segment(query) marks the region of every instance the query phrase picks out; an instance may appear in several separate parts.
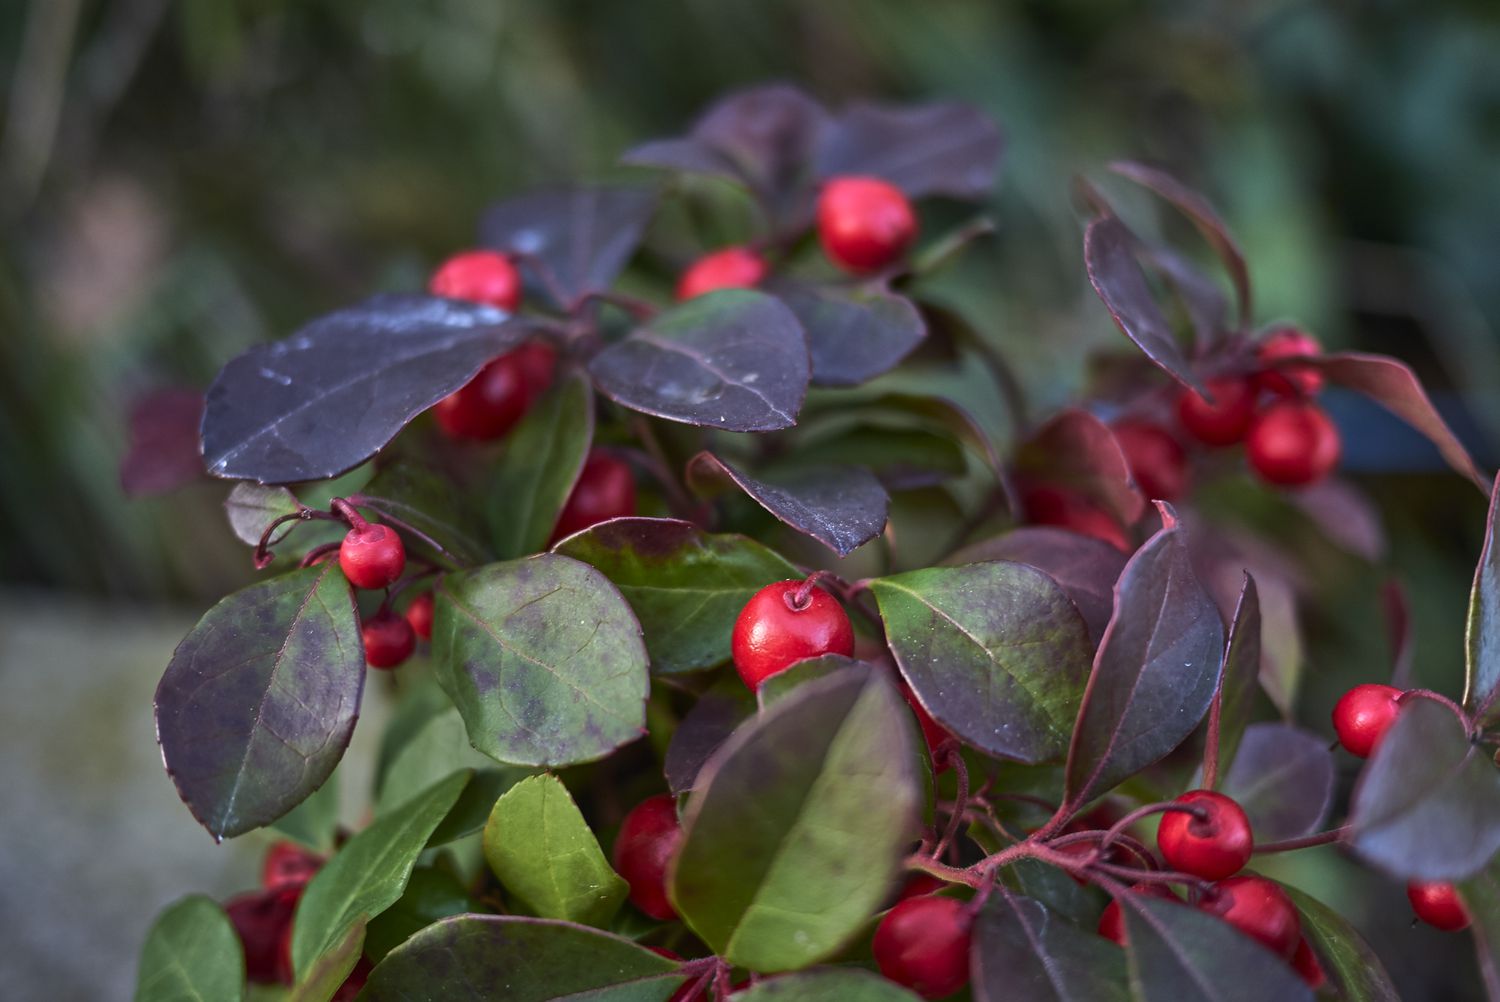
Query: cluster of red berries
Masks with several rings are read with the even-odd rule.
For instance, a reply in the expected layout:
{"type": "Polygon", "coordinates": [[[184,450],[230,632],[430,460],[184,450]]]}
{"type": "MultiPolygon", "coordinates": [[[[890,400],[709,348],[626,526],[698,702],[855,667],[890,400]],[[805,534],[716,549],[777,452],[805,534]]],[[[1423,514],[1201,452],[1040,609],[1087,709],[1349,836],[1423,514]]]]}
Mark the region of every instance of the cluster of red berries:
{"type": "MultiPolygon", "coordinates": [[[[357,588],[375,590],[388,588],[400,578],[406,567],[405,547],[399,534],[390,526],[360,521],[353,523],[339,547],[339,562],[345,577],[357,588]]],[[[417,636],[430,637],[432,605],[430,592],[413,601],[406,616],[398,615],[385,604],[372,616],[365,618],[360,626],[367,664],[374,668],[391,669],[405,662],[414,651],[417,636]]]]}

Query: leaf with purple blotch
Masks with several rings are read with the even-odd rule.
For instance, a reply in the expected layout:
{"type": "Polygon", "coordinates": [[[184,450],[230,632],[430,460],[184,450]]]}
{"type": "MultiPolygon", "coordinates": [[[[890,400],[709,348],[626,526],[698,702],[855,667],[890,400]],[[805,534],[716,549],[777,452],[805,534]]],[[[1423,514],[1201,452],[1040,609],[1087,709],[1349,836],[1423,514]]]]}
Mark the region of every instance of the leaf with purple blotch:
{"type": "Polygon", "coordinates": [[[1246,730],[1220,790],[1238,802],[1248,815],[1257,842],[1270,842],[1298,838],[1318,831],[1328,815],[1334,791],[1335,767],[1327,740],[1301,729],[1276,722],[1251,724],[1246,730]]]}
{"type": "Polygon", "coordinates": [[[911,198],[939,195],[968,200],[986,199],[994,185],[1004,144],[1001,132],[992,118],[975,106],[957,101],[912,105],[885,105],[857,102],[843,111],[825,132],[816,159],[818,177],[825,179],[841,175],[863,175],[879,177],[902,189],[911,198]]]}
{"type": "Polygon", "coordinates": [[[817,286],[787,281],[775,283],[769,288],[794,312],[806,332],[814,383],[823,386],[851,386],[863,383],[894,368],[921,343],[926,334],[925,322],[913,302],[880,286],[817,286]]]}
{"type": "Polygon", "coordinates": [[[200,442],[200,426],[204,410],[204,395],[200,391],[185,389],[162,389],[142,395],[132,404],[128,420],[128,449],[119,469],[121,488],[128,497],[139,497],[166,493],[183,486],[204,475],[205,467],[200,442]]]}

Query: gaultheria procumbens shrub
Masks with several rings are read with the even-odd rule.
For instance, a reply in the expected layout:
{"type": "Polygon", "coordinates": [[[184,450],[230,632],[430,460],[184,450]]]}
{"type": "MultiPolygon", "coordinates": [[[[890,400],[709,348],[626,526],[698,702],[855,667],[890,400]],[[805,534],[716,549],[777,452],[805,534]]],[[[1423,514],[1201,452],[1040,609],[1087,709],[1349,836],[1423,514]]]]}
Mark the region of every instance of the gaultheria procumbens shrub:
{"type": "Polygon", "coordinates": [[[1291,580],[1201,498],[1206,487],[1259,492],[1347,545],[1369,502],[1336,475],[1341,443],[1318,398],[1331,385],[1366,394],[1424,433],[1462,477],[1487,483],[1402,362],[1369,354],[1329,354],[1296,327],[1256,328],[1246,261],[1206,199],[1165,174],[1133,162],[1109,165],[1195,225],[1228,274],[1224,288],[1180,250],[1139,237],[1092,184],[1077,183],[1083,267],[1113,320],[1144,357],[1113,366],[1106,391],[1050,414],[1027,408],[996,344],[924,294],[926,276],[990,227],[955,210],[990,193],[1003,149],[997,126],[965,105],[823,107],[793,89],[771,86],[725,97],[685,134],[628,151],[635,184],[561,186],[499,202],[424,290],[375,295],[228,362],[200,402],[176,395],[138,410],[131,482],[166,484],[188,471],[234,481],[226,511],[264,576],[211,608],[174,653],[155,698],[163,761],[190,813],[217,839],[277,829],[263,887],[223,904],[189,897],[159,918],[142,955],[140,997],[243,998],[248,988],[304,999],[907,999],[969,992],[975,999],[1394,999],[1380,962],[1334,909],[1254,872],[1263,856],[1332,843],[1410,889],[1416,916],[1449,930],[1472,923],[1484,959],[1500,932],[1500,779],[1489,750],[1500,715],[1500,561],[1493,514],[1468,613],[1467,679],[1445,696],[1375,670],[1318,732],[1283,724],[1295,695],[1263,640],[1293,628],[1291,580]],[[394,699],[362,827],[337,827],[334,788],[367,682],[394,699]],[[933,387],[956,370],[979,375],[1016,424],[1005,438],[933,387]],[[1329,818],[1338,761],[1362,771],[1345,818],[1329,818]]]}

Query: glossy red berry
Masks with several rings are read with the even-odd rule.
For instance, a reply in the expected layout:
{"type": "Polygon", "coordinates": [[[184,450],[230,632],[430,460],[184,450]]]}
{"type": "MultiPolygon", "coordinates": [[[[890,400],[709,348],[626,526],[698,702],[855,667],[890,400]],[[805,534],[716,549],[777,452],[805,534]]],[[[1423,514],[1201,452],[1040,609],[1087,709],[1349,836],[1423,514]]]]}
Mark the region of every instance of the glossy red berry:
{"type": "Polygon", "coordinates": [[[900,901],[881,919],[873,939],[873,954],[881,973],[888,979],[911,989],[926,999],[939,999],[955,993],[968,983],[971,923],[963,902],[947,897],[923,896],[900,901]]]}
{"type": "Polygon", "coordinates": [[[1361,684],[1350,689],[1336,702],[1332,715],[1332,722],[1340,743],[1350,753],[1366,759],[1399,715],[1400,707],[1398,702],[1403,690],[1383,684],[1361,684]]]}
{"type": "Polygon", "coordinates": [[[1293,957],[1301,936],[1300,921],[1295,906],[1279,885],[1258,876],[1235,876],[1216,884],[1198,905],[1201,909],[1217,916],[1287,960],[1293,957]]]}
{"type": "Polygon", "coordinates": [[[1268,366],[1284,359],[1308,356],[1316,357],[1322,354],[1322,346],[1316,338],[1296,328],[1281,328],[1270,333],[1257,349],[1257,360],[1268,367],[1256,375],[1256,382],[1260,389],[1280,395],[1315,395],[1324,386],[1324,375],[1313,365],[1287,365],[1273,368],[1268,366]]]}
{"type": "Polygon", "coordinates": [[[1291,961],[1291,966],[1311,989],[1317,992],[1326,982],[1326,975],[1319,960],[1304,936],[1299,942],[1291,961]]]}
{"type": "Polygon", "coordinates": [[[823,187],[817,206],[817,228],[825,252],[832,261],[849,271],[860,273],[877,271],[897,261],[916,237],[918,225],[916,215],[906,195],[892,184],[874,177],[848,176],[830,179],[823,187]]]}
{"type": "Polygon", "coordinates": [[[925,873],[915,873],[904,882],[897,895],[898,901],[925,896],[941,890],[949,886],[945,881],[925,873]]]}
{"type": "Polygon", "coordinates": [[[1114,433],[1134,479],[1149,500],[1175,501],[1185,493],[1188,477],[1188,465],[1185,450],[1169,431],[1159,425],[1141,421],[1123,421],[1113,427],[1114,433]]]}
{"type": "Polygon", "coordinates": [[[1157,833],[1157,842],[1164,860],[1171,869],[1191,874],[1207,880],[1219,880],[1237,873],[1250,860],[1253,844],[1250,822],[1243,809],[1231,798],[1210,790],[1194,790],[1177,797],[1174,802],[1195,811],[1171,811],[1164,814],[1157,833]]]}
{"type": "Polygon", "coordinates": [[[273,844],[266,854],[262,869],[262,887],[269,889],[299,886],[307,883],[322,865],[322,858],[294,842],[282,840],[273,844]]]}
{"type": "Polygon", "coordinates": [[[667,895],[666,886],[667,869],[681,842],[683,833],[678,817],[675,799],[663,793],[644,800],[629,812],[624,819],[614,846],[612,858],[614,869],[628,883],[630,900],[646,915],[663,921],[675,918],[676,912],[667,895]]]}
{"type": "Polygon", "coordinates": [[[285,944],[303,885],[295,885],[243,894],[225,903],[225,910],[241,942],[244,951],[246,976],[250,982],[259,984],[292,983],[290,959],[285,944]]]}
{"type": "Polygon", "coordinates": [[[405,567],[405,551],[399,533],[387,526],[371,522],[348,530],[339,548],[339,560],[342,571],[351,584],[361,589],[378,589],[387,587],[399,578],[405,567]]]}
{"type": "Polygon", "coordinates": [[[509,356],[520,370],[527,408],[536,402],[550,387],[554,378],[557,361],[557,351],[552,345],[544,341],[529,341],[512,351],[509,356]]]}
{"type": "Polygon", "coordinates": [[[805,581],[788,580],[765,586],[747,602],[737,618],[731,637],[732,656],[740,677],[752,691],[757,690],[764,680],[801,660],[831,653],[850,656],[854,649],[854,634],[848,615],[834,597],[819,587],[808,588],[799,605],[799,592],[803,590],[805,581]]]}
{"type": "Polygon", "coordinates": [[[434,611],[434,600],[431,591],[424,591],[413,599],[406,609],[404,615],[416,636],[424,640],[431,640],[434,611]]]}
{"type": "Polygon", "coordinates": [[[1102,508],[1068,489],[1046,484],[1035,484],[1022,489],[1021,502],[1028,522],[1038,525],[1052,526],[1095,538],[1128,552],[1131,547],[1126,531],[1114,517],[1102,508]]]}
{"type": "MultiPolygon", "coordinates": [[[[1111,940],[1122,947],[1126,945],[1126,932],[1122,907],[1117,900],[1112,899],[1102,913],[1097,928],[1099,935],[1111,940]]],[[[1143,884],[1132,885],[1129,889],[1131,893],[1180,903],[1180,899],[1169,889],[1161,884],[1143,884]]]]}
{"type": "Polygon", "coordinates": [[[764,260],[754,251],[742,246],[733,246],[707,255],[694,262],[680,277],[675,294],[679,300],[687,300],[714,291],[731,288],[754,288],[764,279],[767,269],[764,260]]]}
{"type": "Polygon", "coordinates": [[[1425,923],[1443,931],[1459,931],[1467,928],[1471,920],[1468,911],[1453,884],[1442,882],[1411,882],[1407,888],[1407,895],[1415,915],[1425,923]]]}
{"type": "Polygon", "coordinates": [[[1342,449],[1340,435],[1337,428],[1322,409],[1310,401],[1299,399],[1287,399],[1272,404],[1255,418],[1247,439],[1247,456],[1250,467],[1263,481],[1280,486],[1306,486],[1324,479],[1338,464],[1342,449]]]}
{"type": "Polygon", "coordinates": [[[501,437],[517,423],[524,413],[529,403],[526,372],[515,351],[490,362],[466,384],[433,406],[432,412],[440,428],[451,438],[487,441],[501,437]]]}
{"type": "Polygon", "coordinates": [[[937,762],[936,755],[939,748],[951,738],[950,733],[933,719],[925,709],[909,686],[903,682],[901,688],[902,694],[912,709],[917,719],[924,741],[933,760],[938,775],[950,769],[952,764],[945,759],[940,766],[937,762]]]}
{"type": "Polygon", "coordinates": [[[406,618],[388,610],[383,610],[362,623],[361,629],[367,663],[371,667],[379,669],[389,669],[397,667],[409,658],[415,649],[416,638],[414,630],[406,618]]]}
{"type": "Polygon", "coordinates": [[[470,250],[454,255],[441,264],[430,279],[428,289],[434,295],[480,303],[513,312],[521,304],[522,282],[518,270],[507,256],[488,250],[470,250]]]}
{"type": "Polygon", "coordinates": [[[1256,391],[1253,380],[1242,377],[1226,377],[1207,381],[1206,388],[1212,398],[1212,402],[1191,389],[1185,389],[1178,398],[1177,411],[1181,426],[1197,441],[1209,446],[1230,446],[1243,440],[1250,427],[1254,414],[1256,391]]]}
{"type": "Polygon", "coordinates": [[[588,456],[572,491],[560,514],[552,537],[555,541],[612,518],[632,516],[636,513],[636,495],[633,475],[628,464],[606,452],[594,450],[588,456]]]}

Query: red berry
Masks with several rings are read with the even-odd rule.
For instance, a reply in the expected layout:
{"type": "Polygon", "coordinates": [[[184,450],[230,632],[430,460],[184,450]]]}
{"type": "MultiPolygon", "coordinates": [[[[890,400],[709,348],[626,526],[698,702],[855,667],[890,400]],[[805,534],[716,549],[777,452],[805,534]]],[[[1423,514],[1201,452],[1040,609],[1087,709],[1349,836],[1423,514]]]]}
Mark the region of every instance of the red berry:
{"type": "MultiPolygon", "coordinates": [[[[1314,395],[1322,389],[1325,377],[1316,367],[1309,365],[1289,365],[1276,368],[1267,368],[1256,375],[1258,388],[1281,395],[1314,395]]],[[[1257,352],[1257,360],[1268,366],[1283,359],[1307,356],[1318,356],[1322,354],[1322,346],[1316,338],[1296,328],[1281,328],[1270,333],[1260,345],[1257,352]]]]}
{"type": "Polygon", "coordinates": [[[552,537],[554,542],[606,520],[635,515],[636,500],[634,479],[629,464],[605,452],[592,450],[586,460],[576,483],[558,518],[552,537]]]}
{"type": "Polygon", "coordinates": [[[1453,932],[1465,929],[1471,922],[1470,916],[1454,885],[1443,882],[1413,882],[1408,884],[1407,895],[1416,916],[1424,922],[1440,930],[1453,932]]]}
{"type": "Polygon", "coordinates": [[[1352,754],[1362,758],[1368,757],[1389,728],[1395,722],[1400,710],[1398,700],[1402,694],[1402,690],[1383,684],[1362,684],[1349,689],[1336,703],[1332,715],[1333,726],[1343,747],[1352,754]]]}
{"type": "Polygon", "coordinates": [[[1195,391],[1186,388],[1178,398],[1177,408],[1179,420],[1184,429],[1201,443],[1212,446],[1228,446],[1241,442],[1249,429],[1253,416],[1256,393],[1253,381],[1243,377],[1227,377],[1207,381],[1206,388],[1213,399],[1212,403],[1195,391]]]}
{"type": "Polygon", "coordinates": [[[263,863],[262,874],[262,886],[268,889],[303,885],[307,883],[322,865],[322,858],[291,841],[282,840],[274,843],[268,851],[263,863]]]}
{"type": "MultiPolygon", "coordinates": [[[[1126,933],[1122,908],[1117,900],[1111,899],[1101,915],[1097,929],[1099,935],[1111,940],[1122,947],[1126,945],[1126,933]]],[[[1128,890],[1132,893],[1180,903],[1180,899],[1169,889],[1163,885],[1139,883],[1131,886],[1128,890]]]]}
{"type": "Polygon", "coordinates": [[[399,534],[388,526],[372,523],[367,523],[348,531],[339,548],[339,562],[345,577],[356,587],[366,589],[380,589],[388,586],[399,578],[405,567],[405,550],[399,534]]]}
{"type": "Polygon", "coordinates": [[[817,206],[817,225],[821,242],[828,257],[845,269],[858,273],[877,271],[898,260],[915,238],[918,225],[912,206],[901,190],[885,181],[872,177],[847,176],[831,179],[823,187],[817,206]]]}
{"type": "Polygon", "coordinates": [[[486,250],[471,250],[454,255],[441,264],[430,279],[428,289],[434,295],[486,304],[508,311],[514,311],[521,302],[522,285],[519,273],[509,258],[497,252],[486,250]]]}
{"type": "Polygon", "coordinates": [[[1317,991],[1326,983],[1326,976],[1321,964],[1306,938],[1304,936],[1299,942],[1291,962],[1292,967],[1312,990],[1317,991]]]}
{"type": "Polygon", "coordinates": [[[1306,486],[1322,480],[1337,466],[1341,453],[1341,439],[1337,428],[1322,409],[1312,402],[1300,399],[1287,399],[1272,404],[1257,416],[1249,432],[1247,454],[1250,467],[1263,481],[1280,486],[1306,486]]]}
{"type": "Polygon", "coordinates": [[[544,341],[531,341],[523,344],[508,355],[520,370],[525,393],[526,407],[532,406],[550,387],[554,377],[557,360],[557,351],[551,344],[544,341]]]}
{"type": "Polygon", "coordinates": [[[959,991],[969,981],[970,920],[963,903],[953,898],[926,896],[901,901],[890,910],[879,923],[873,939],[873,954],[880,971],[887,979],[912,989],[926,999],[939,999],[959,991]]]}
{"type": "Polygon", "coordinates": [[[407,619],[388,610],[383,610],[362,623],[362,635],[367,663],[373,668],[388,669],[397,667],[410,657],[415,648],[416,638],[414,630],[407,619]]]}
{"type": "Polygon", "coordinates": [[[667,895],[666,886],[667,869],[681,841],[683,833],[678,819],[675,798],[662,794],[644,800],[629,812],[624,819],[614,846],[612,858],[614,868],[629,885],[630,900],[646,915],[663,921],[675,918],[676,912],[667,895]]]}
{"type": "Polygon", "coordinates": [[[1231,798],[1210,790],[1194,790],[1177,797],[1174,803],[1195,808],[1202,816],[1186,811],[1171,811],[1164,814],[1157,835],[1157,842],[1166,863],[1173,869],[1210,880],[1218,880],[1233,875],[1243,868],[1251,856],[1253,841],[1250,823],[1243,809],[1231,798]]]}
{"type": "Polygon", "coordinates": [[[910,687],[903,682],[900,690],[915,714],[925,743],[933,759],[938,775],[950,769],[952,764],[945,760],[939,767],[936,763],[936,752],[951,736],[949,732],[934,720],[922,705],[910,687]]]}
{"type": "Polygon", "coordinates": [[[1114,426],[1114,433],[1134,479],[1150,500],[1176,501],[1185,492],[1188,476],[1187,458],[1184,449],[1167,430],[1156,424],[1137,421],[1124,421],[1114,426]]]}
{"type": "Polygon", "coordinates": [[[1295,906],[1279,885],[1258,876],[1235,876],[1216,884],[1198,905],[1202,910],[1214,914],[1287,960],[1292,959],[1301,936],[1300,922],[1295,906]]]}
{"type": "Polygon", "coordinates": [[[1099,539],[1127,553],[1131,547],[1125,530],[1113,516],[1092,502],[1067,489],[1044,484],[1038,484],[1023,488],[1021,500],[1026,517],[1030,523],[1058,527],[1083,535],[1099,539]]]}
{"type": "Polygon", "coordinates": [[[898,893],[898,901],[929,895],[941,890],[949,885],[944,881],[925,873],[915,873],[905,881],[898,893]]]}
{"type": "Polygon", "coordinates": [[[734,663],[745,684],[754,692],[766,678],[802,660],[831,653],[852,656],[854,648],[854,634],[848,615],[833,596],[817,586],[808,589],[804,602],[798,607],[796,595],[806,583],[800,580],[788,580],[765,586],[746,603],[734,625],[731,642],[734,663]]]}
{"type": "Polygon", "coordinates": [[[370,974],[373,969],[373,965],[367,957],[361,956],[350,973],[331,998],[329,1002],[353,1002],[367,983],[370,974]]]}
{"type": "Polygon", "coordinates": [[[286,947],[294,913],[303,889],[302,884],[243,894],[225,903],[225,910],[239,937],[244,951],[246,975],[249,981],[260,984],[291,983],[291,966],[286,947]]]}
{"type": "Polygon", "coordinates": [[[404,614],[406,619],[416,636],[424,640],[431,640],[434,611],[434,600],[431,591],[425,591],[415,597],[407,607],[404,614]]]}
{"type": "Polygon", "coordinates": [[[694,262],[682,275],[677,286],[676,295],[679,300],[687,300],[717,290],[732,288],[754,288],[764,279],[767,269],[765,262],[757,253],[745,247],[733,246],[707,255],[694,262]]]}
{"type": "Polygon", "coordinates": [[[433,406],[432,412],[438,424],[449,437],[460,439],[491,440],[501,437],[515,425],[524,413],[529,402],[526,375],[516,351],[489,362],[468,383],[433,406]]]}

